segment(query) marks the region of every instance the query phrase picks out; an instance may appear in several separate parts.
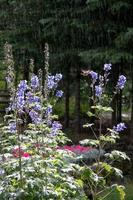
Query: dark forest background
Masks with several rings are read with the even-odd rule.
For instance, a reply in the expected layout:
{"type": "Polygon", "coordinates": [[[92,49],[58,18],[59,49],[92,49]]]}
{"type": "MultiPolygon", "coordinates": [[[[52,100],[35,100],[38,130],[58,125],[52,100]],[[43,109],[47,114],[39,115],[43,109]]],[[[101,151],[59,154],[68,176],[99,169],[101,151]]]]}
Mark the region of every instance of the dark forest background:
{"type": "Polygon", "coordinates": [[[75,132],[82,132],[82,125],[87,117],[86,113],[90,106],[89,95],[91,95],[90,86],[91,79],[81,76],[81,70],[95,70],[98,72],[102,72],[104,63],[112,63],[111,83],[108,89],[108,95],[111,96],[112,89],[116,84],[119,74],[124,74],[127,78],[127,84],[123,93],[121,92],[113,102],[113,107],[114,111],[111,119],[114,124],[122,121],[122,113],[126,113],[130,130],[130,136],[133,135],[132,126],[133,128],[133,41],[133,0],[48,0],[0,0],[0,85],[1,90],[5,90],[5,83],[4,79],[6,68],[3,63],[4,55],[4,45],[6,41],[12,45],[15,66],[16,80],[16,85],[21,78],[28,80],[31,70],[36,74],[40,68],[44,71],[44,65],[45,61],[44,56],[44,49],[46,41],[49,45],[50,51],[50,73],[63,73],[63,79],[60,87],[64,90],[64,95],[63,99],[59,101],[55,109],[55,111],[63,122],[65,129],[74,126],[75,132]],[[32,70],[30,66],[30,59],[34,59],[34,66],[32,70]]]}

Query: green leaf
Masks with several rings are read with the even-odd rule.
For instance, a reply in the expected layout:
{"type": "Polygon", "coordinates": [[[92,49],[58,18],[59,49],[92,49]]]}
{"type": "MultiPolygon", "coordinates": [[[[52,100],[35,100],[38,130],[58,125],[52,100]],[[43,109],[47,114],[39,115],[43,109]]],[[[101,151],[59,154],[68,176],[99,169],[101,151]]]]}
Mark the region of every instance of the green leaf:
{"type": "Polygon", "coordinates": [[[87,169],[86,167],[81,176],[83,180],[88,180],[91,176],[93,172],[88,166],[87,169]]]}
{"type": "Polygon", "coordinates": [[[91,117],[95,116],[95,114],[89,111],[88,110],[87,114],[90,118],[91,117]]]}
{"type": "Polygon", "coordinates": [[[90,123],[85,123],[87,124],[83,125],[83,129],[84,128],[90,127],[94,125],[93,123],[89,124],[90,123]]]}
{"type": "Polygon", "coordinates": [[[105,154],[105,156],[110,158],[112,160],[118,160],[116,161],[123,160],[130,160],[130,158],[125,154],[127,153],[116,150],[114,150],[110,153],[105,154]]]}
{"type": "Polygon", "coordinates": [[[90,139],[86,139],[79,142],[81,145],[88,146],[86,145],[93,146],[98,146],[99,145],[99,141],[97,140],[90,139]]]}
{"type": "Polygon", "coordinates": [[[78,186],[83,187],[83,181],[81,179],[77,179],[76,182],[78,185],[78,186]]]}
{"type": "Polygon", "coordinates": [[[95,105],[97,106],[93,106],[90,108],[95,109],[100,112],[113,112],[113,109],[111,107],[107,107],[100,105],[95,105]]]}
{"type": "Polygon", "coordinates": [[[112,166],[104,162],[100,164],[102,165],[102,166],[107,172],[111,172],[112,168],[112,166]]]}
{"type": "Polygon", "coordinates": [[[100,141],[110,142],[111,143],[115,143],[116,141],[116,139],[115,138],[111,138],[113,137],[108,135],[107,136],[101,135],[100,137],[100,141]]]}
{"type": "Polygon", "coordinates": [[[120,185],[120,186],[117,185],[116,189],[118,192],[120,196],[120,200],[125,200],[125,190],[124,192],[125,187],[120,185]]]}
{"type": "Polygon", "coordinates": [[[112,168],[115,172],[116,176],[118,176],[122,178],[123,178],[123,172],[119,169],[114,167],[112,168]]]}

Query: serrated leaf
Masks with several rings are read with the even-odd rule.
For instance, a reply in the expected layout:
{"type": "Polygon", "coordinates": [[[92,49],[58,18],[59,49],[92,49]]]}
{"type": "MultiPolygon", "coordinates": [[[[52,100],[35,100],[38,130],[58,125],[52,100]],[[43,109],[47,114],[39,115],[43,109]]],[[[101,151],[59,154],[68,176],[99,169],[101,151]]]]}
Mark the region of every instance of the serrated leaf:
{"type": "Polygon", "coordinates": [[[111,107],[107,107],[100,105],[95,105],[97,106],[93,106],[90,108],[95,109],[100,112],[113,112],[113,109],[111,107]]]}
{"type": "Polygon", "coordinates": [[[111,172],[112,168],[112,166],[104,162],[103,161],[102,166],[107,172],[111,172]]]}
{"type": "Polygon", "coordinates": [[[101,135],[100,138],[101,141],[110,142],[111,143],[115,143],[116,141],[116,139],[110,136],[107,136],[101,135]]]}
{"type": "Polygon", "coordinates": [[[95,124],[93,123],[89,124],[88,122],[87,124],[83,125],[83,128],[87,128],[93,126],[95,124]]]}
{"type": "Polygon", "coordinates": [[[81,145],[88,146],[86,145],[93,146],[98,146],[99,145],[99,141],[97,140],[90,139],[86,139],[79,142],[81,145]]]}
{"type": "Polygon", "coordinates": [[[117,160],[118,161],[122,159],[123,160],[130,160],[130,158],[125,154],[127,153],[123,152],[116,150],[114,150],[110,153],[108,153],[104,155],[112,160],[117,160]]]}
{"type": "Polygon", "coordinates": [[[91,117],[95,116],[95,114],[89,111],[88,110],[87,114],[90,118],[91,117]]]}
{"type": "Polygon", "coordinates": [[[122,178],[123,177],[123,173],[120,169],[113,167],[113,169],[115,172],[116,176],[118,176],[122,178]]]}
{"type": "Polygon", "coordinates": [[[77,179],[79,180],[76,180],[76,183],[79,185],[77,186],[83,187],[83,181],[81,179],[77,179]]]}
{"type": "Polygon", "coordinates": [[[125,190],[124,192],[125,187],[120,185],[119,187],[117,184],[116,190],[118,191],[120,198],[120,200],[125,200],[125,190]]]}

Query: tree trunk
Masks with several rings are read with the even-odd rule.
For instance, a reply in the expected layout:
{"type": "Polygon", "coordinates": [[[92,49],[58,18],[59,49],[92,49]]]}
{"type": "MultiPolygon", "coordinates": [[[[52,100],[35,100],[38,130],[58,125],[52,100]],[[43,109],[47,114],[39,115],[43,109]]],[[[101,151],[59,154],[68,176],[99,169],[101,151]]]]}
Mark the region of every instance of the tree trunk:
{"type": "Polygon", "coordinates": [[[133,68],[131,65],[131,71],[132,77],[131,75],[132,83],[131,96],[131,118],[130,131],[130,137],[132,137],[133,135],[133,68]]]}
{"type": "Polygon", "coordinates": [[[95,109],[91,107],[94,106],[94,101],[95,97],[92,91],[92,88],[90,86],[92,83],[89,79],[88,84],[90,91],[90,95],[89,102],[90,112],[95,116],[90,116],[89,118],[89,122],[92,123],[94,123],[96,118],[95,115],[95,109]]]}
{"type": "Polygon", "coordinates": [[[117,96],[117,123],[120,123],[122,120],[122,92],[121,90],[117,96]]]}
{"type": "Polygon", "coordinates": [[[69,66],[66,70],[65,86],[65,128],[68,128],[69,126],[69,95],[70,97],[69,88],[70,82],[69,79],[70,79],[69,75],[70,77],[69,66]]]}
{"type": "MultiPolygon", "coordinates": [[[[118,96],[119,95],[115,94],[114,95],[111,106],[112,106],[113,111],[112,114],[112,125],[116,124],[117,120],[117,102],[118,96]]],[[[112,89],[114,90],[115,85],[116,86],[118,78],[119,73],[118,68],[117,66],[113,66],[112,69],[112,81],[113,85],[112,83],[113,87],[112,89]]]]}
{"type": "Polygon", "coordinates": [[[76,76],[75,80],[76,84],[75,88],[76,86],[75,95],[75,108],[76,122],[76,132],[79,133],[81,132],[80,119],[80,68],[81,67],[77,66],[76,76]]]}
{"type": "MultiPolygon", "coordinates": [[[[122,120],[122,90],[120,90],[119,94],[116,96],[118,97],[117,100],[117,123],[120,123],[122,120]]],[[[121,66],[119,68],[119,74],[122,74],[123,72],[123,63],[121,60],[121,66]]]]}
{"type": "Polygon", "coordinates": [[[29,80],[29,60],[28,53],[27,49],[25,49],[24,56],[24,60],[23,73],[23,79],[25,80],[29,80]]]}

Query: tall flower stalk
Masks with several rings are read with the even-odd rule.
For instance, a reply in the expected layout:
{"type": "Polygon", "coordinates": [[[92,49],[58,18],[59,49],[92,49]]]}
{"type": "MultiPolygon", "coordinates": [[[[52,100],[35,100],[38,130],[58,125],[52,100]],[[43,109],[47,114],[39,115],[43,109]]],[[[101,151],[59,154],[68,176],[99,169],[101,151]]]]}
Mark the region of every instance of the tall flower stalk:
{"type": "MultiPolygon", "coordinates": [[[[3,141],[2,146],[2,152],[4,156],[3,162],[0,163],[1,166],[0,171],[2,174],[4,171],[4,175],[0,176],[0,199],[13,199],[15,200],[20,199],[30,200],[37,199],[57,199],[62,200],[63,198],[81,200],[82,198],[86,200],[86,196],[83,190],[83,188],[73,176],[80,168],[80,166],[75,164],[72,165],[67,159],[68,153],[57,148],[59,144],[65,144],[68,140],[62,131],[62,125],[57,121],[57,117],[53,115],[53,104],[62,96],[63,92],[58,89],[58,83],[63,78],[61,74],[52,75],[48,72],[49,62],[49,56],[48,45],[46,45],[45,52],[45,65],[46,75],[44,88],[44,92],[42,92],[43,85],[42,84],[42,72],[39,73],[39,77],[35,74],[31,74],[30,81],[21,80],[16,88],[14,87],[13,93],[11,93],[10,103],[5,118],[5,123],[1,128],[2,135],[1,136],[3,141]],[[68,173],[69,169],[72,173],[68,173]]],[[[10,68],[7,79],[9,84],[15,79],[10,68]]],[[[73,155],[69,153],[70,158],[73,158],[73,155]]],[[[0,158],[2,158],[1,154],[0,158]]]]}
{"type": "MultiPolygon", "coordinates": [[[[125,153],[115,150],[114,150],[109,153],[105,153],[105,154],[104,158],[102,154],[101,158],[101,153],[104,148],[109,144],[113,144],[117,142],[115,141],[121,137],[119,135],[122,130],[123,132],[126,127],[125,124],[121,122],[115,126],[111,129],[109,128],[107,129],[107,133],[103,133],[102,124],[102,119],[105,114],[109,112],[113,112],[112,108],[106,105],[110,105],[105,100],[106,91],[106,87],[109,80],[109,76],[111,69],[112,64],[105,64],[103,69],[104,73],[103,75],[98,75],[96,72],[92,71],[88,74],[90,74],[92,79],[92,83],[91,87],[93,91],[93,96],[94,104],[91,108],[96,111],[95,112],[95,116],[99,121],[99,129],[97,134],[97,131],[96,133],[94,127],[93,129],[94,124],[87,124],[83,126],[88,127],[90,127],[93,133],[95,138],[93,139],[86,139],[82,141],[81,142],[82,145],[92,145],[92,144],[99,150],[99,154],[92,166],[86,166],[85,170],[90,174],[90,180],[88,180],[89,189],[91,190],[92,199],[95,200],[101,197],[100,195],[104,196],[100,199],[103,199],[108,196],[111,192],[115,190],[115,189],[119,191],[120,195],[121,198],[124,199],[125,194],[122,186],[120,186],[116,184],[116,189],[114,185],[110,187],[110,192],[105,192],[107,191],[109,187],[106,182],[106,179],[114,173],[119,176],[122,177],[122,171],[113,166],[115,161],[117,160],[121,160],[130,159],[126,155],[125,153]],[[106,174],[103,174],[103,170],[104,172],[106,174]]],[[[117,93],[124,88],[126,82],[126,78],[124,75],[120,75],[115,89],[115,93],[117,93]]],[[[89,116],[94,116],[94,113],[88,112],[89,116]]]]}
{"type": "Polygon", "coordinates": [[[48,96],[49,94],[47,84],[48,86],[48,82],[49,70],[49,46],[47,42],[45,45],[44,55],[45,57],[45,76],[44,91],[44,95],[46,102],[48,100],[48,96]]]}

